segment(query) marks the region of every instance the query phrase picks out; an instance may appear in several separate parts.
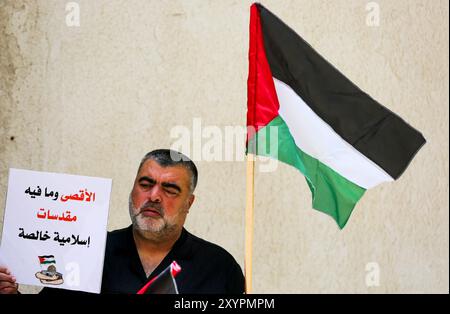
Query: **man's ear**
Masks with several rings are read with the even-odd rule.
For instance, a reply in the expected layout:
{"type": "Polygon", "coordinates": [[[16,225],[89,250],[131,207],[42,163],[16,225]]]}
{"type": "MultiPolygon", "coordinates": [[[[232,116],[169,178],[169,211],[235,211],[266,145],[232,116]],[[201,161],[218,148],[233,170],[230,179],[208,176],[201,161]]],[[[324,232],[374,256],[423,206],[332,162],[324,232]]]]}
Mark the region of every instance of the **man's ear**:
{"type": "Polygon", "coordinates": [[[195,199],[195,195],[193,194],[191,194],[188,199],[187,213],[189,213],[189,210],[193,203],[195,199]]]}

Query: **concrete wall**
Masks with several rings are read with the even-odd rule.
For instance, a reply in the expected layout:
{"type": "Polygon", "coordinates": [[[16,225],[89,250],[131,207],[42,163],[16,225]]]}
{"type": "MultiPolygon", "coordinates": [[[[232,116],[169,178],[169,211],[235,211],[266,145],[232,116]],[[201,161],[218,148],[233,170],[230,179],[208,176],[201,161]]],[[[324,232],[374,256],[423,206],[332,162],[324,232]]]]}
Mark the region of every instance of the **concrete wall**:
{"type": "MultiPolygon", "coordinates": [[[[139,159],[151,149],[170,146],[176,140],[169,135],[174,126],[183,126],[192,131],[195,120],[204,126],[217,126],[224,135],[226,126],[245,126],[249,7],[251,1],[211,0],[134,1],[79,0],[80,27],[68,27],[66,18],[73,10],[66,11],[66,1],[0,0],[0,205],[5,203],[9,167],[113,178],[113,187],[108,230],[129,225],[127,201],[139,159]]],[[[357,206],[346,228],[340,232],[333,220],[326,215],[311,209],[311,196],[304,178],[291,167],[281,164],[274,173],[256,172],[254,248],[254,293],[327,293],[331,292],[358,293],[449,292],[449,161],[448,4],[446,0],[379,0],[379,26],[368,26],[366,5],[369,1],[356,0],[274,1],[261,2],[300,34],[318,51],[360,87],[422,132],[428,141],[399,180],[370,189],[357,206]],[[371,286],[370,274],[379,267],[379,285],[371,286]]],[[[196,201],[188,217],[187,227],[191,232],[223,246],[243,265],[244,252],[245,162],[241,160],[229,161],[203,161],[198,161],[200,175],[196,201]]],[[[23,292],[37,292],[35,287],[22,287],[23,292]]]]}

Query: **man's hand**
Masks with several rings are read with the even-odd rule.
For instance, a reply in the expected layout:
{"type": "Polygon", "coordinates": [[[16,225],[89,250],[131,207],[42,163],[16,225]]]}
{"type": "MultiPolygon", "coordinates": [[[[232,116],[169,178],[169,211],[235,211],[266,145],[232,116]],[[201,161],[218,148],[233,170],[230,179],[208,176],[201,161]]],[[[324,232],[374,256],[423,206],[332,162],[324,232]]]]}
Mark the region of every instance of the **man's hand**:
{"type": "Polygon", "coordinates": [[[0,294],[17,294],[18,292],[18,285],[16,282],[16,277],[12,276],[8,269],[3,267],[0,267],[0,294]]]}

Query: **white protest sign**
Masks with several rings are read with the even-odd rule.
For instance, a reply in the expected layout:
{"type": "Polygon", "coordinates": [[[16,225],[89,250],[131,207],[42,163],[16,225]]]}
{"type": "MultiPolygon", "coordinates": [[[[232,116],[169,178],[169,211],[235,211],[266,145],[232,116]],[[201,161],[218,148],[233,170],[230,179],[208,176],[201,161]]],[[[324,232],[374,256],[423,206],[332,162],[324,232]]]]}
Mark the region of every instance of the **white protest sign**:
{"type": "Polygon", "coordinates": [[[15,169],[10,169],[0,255],[4,264],[17,279],[17,283],[100,293],[107,231],[107,223],[112,180],[110,179],[15,169]]]}

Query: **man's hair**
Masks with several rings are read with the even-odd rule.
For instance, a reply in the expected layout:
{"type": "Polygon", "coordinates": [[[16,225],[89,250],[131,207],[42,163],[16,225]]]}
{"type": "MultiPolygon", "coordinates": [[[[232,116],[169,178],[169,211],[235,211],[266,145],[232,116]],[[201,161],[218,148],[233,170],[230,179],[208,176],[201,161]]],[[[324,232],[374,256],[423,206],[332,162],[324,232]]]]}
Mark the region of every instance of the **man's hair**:
{"type": "Polygon", "coordinates": [[[143,164],[148,160],[153,160],[163,167],[167,167],[180,166],[184,167],[190,174],[190,192],[193,193],[196,187],[198,178],[198,172],[196,167],[193,161],[183,154],[177,151],[172,150],[168,149],[158,149],[150,152],[145,155],[141,161],[139,166],[138,171],[139,172],[143,164]]]}

